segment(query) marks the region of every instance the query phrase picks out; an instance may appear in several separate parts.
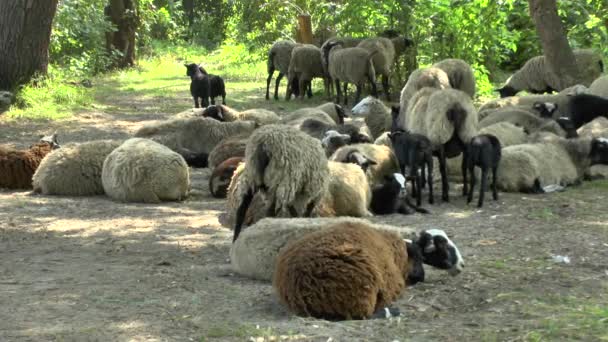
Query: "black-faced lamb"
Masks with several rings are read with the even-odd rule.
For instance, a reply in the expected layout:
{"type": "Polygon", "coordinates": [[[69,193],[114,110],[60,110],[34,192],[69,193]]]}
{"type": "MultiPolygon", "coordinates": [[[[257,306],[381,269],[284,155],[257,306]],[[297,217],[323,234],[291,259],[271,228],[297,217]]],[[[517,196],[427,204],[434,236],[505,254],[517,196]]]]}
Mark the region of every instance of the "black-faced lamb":
{"type": "Polygon", "coordinates": [[[237,239],[243,224],[246,212],[256,192],[264,192],[269,202],[267,216],[276,216],[284,211],[293,217],[302,216],[310,216],[314,208],[318,203],[327,189],[329,178],[329,171],[325,154],[320,141],[296,129],[286,125],[267,125],[260,128],[253,133],[248,142],[245,155],[246,165],[242,179],[244,183],[241,200],[237,210],[234,237],[233,241],[237,239]]]}
{"type": "Polygon", "coordinates": [[[38,142],[29,147],[27,150],[17,150],[10,147],[0,146],[0,188],[17,189],[27,189],[32,188],[33,176],[39,167],[44,158],[54,149],[59,147],[55,133],[54,135],[44,137],[38,142]]]}
{"type": "MultiPolygon", "coordinates": [[[[266,94],[265,98],[269,101],[269,89],[273,74],[275,70],[279,71],[276,81],[274,95],[274,99],[278,101],[278,89],[282,78],[288,74],[288,70],[292,51],[298,44],[294,42],[286,40],[282,40],[274,43],[271,47],[268,53],[267,66],[268,75],[267,80],[266,94]]],[[[293,82],[295,83],[292,88],[292,92],[297,96],[299,93],[299,89],[297,89],[297,82],[293,82]]]]}
{"type": "MultiPolygon", "coordinates": [[[[379,311],[383,311],[400,296],[406,286],[424,280],[423,262],[427,263],[429,259],[426,255],[431,243],[435,252],[442,251],[444,257],[434,266],[449,270],[454,266],[449,256],[448,246],[452,242],[441,236],[433,236],[426,246],[419,244],[420,240],[409,242],[405,241],[396,233],[371,228],[366,224],[346,223],[335,225],[319,231],[308,234],[284,247],[279,253],[273,278],[273,287],[281,302],[298,315],[334,320],[351,319],[367,319],[379,311]]],[[[422,236],[428,235],[423,231],[422,236]]]]}
{"type": "Polygon", "coordinates": [[[497,173],[501,157],[501,143],[495,136],[487,134],[482,134],[473,138],[469,143],[467,147],[468,151],[467,155],[465,171],[463,175],[464,184],[467,184],[467,170],[470,175],[470,186],[467,199],[467,204],[472,201],[475,183],[475,173],[474,171],[475,165],[481,169],[481,177],[480,192],[477,206],[480,208],[483,207],[484,195],[487,190],[487,179],[489,170],[492,170],[492,192],[494,200],[498,200],[497,185],[497,173]]]}
{"type": "Polygon", "coordinates": [[[402,175],[409,178],[412,183],[412,191],[413,195],[416,199],[417,206],[421,205],[423,181],[425,174],[425,168],[427,171],[427,175],[426,179],[429,185],[429,204],[434,204],[433,189],[433,147],[430,140],[425,135],[411,133],[404,131],[396,131],[389,134],[393,150],[399,162],[402,175]]]}
{"type": "Polygon", "coordinates": [[[370,205],[370,211],[376,215],[386,215],[396,213],[407,215],[417,212],[426,214],[429,213],[426,209],[411,204],[409,196],[406,189],[406,178],[401,174],[397,173],[390,176],[385,176],[383,183],[376,185],[372,188],[372,199],[370,205]]]}
{"type": "Polygon", "coordinates": [[[209,190],[212,196],[216,198],[226,198],[229,186],[232,178],[239,164],[243,162],[244,158],[242,157],[232,157],[225,160],[218,165],[213,170],[211,175],[209,179],[209,190]]]}
{"type": "Polygon", "coordinates": [[[570,97],[570,100],[568,105],[569,117],[575,129],[577,129],[589,122],[600,116],[608,118],[608,98],[589,94],[579,94],[570,97]]]}
{"type": "Polygon", "coordinates": [[[80,196],[86,196],[101,195],[105,193],[102,183],[102,170],[105,159],[111,152],[122,144],[123,140],[95,140],[76,144],[68,144],[48,155],[42,162],[33,177],[33,188],[35,192],[47,195],[80,196]]]}
{"type": "Polygon", "coordinates": [[[366,81],[369,81],[372,87],[371,95],[377,97],[376,83],[376,75],[373,63],[372,58],[377,52],[369,52],[365,49],[357,47],[353,48],[344,48],[338,43],[328,43],[322,51],[323,61],[325,67],[331,79],[335,82],[336,90],[336,103],[340,103],[340,99],[342,95],[342,90],[340,87],[340,82],[344,82],[344,104],[347,104],[347,93],[348,83],[356,84],[356,90],[355,103],[359,102],[362,88],[366,81]]]}
{"type": "Polygon", "coordinates": [[[138,138],[131,138],[115,149],[106,157],[102,170],[102,182],[105,193],[114,200],[126,202],[158,203],[162,201],[179,201],[185,199],[190,188],[189,169],[183,157],[165,146],[148,139],[138,138]]]}
{"type": "Polygon", "coordinates": [[[263,125],[277,123],[282,119],[275,113],[269,110],[260,108],[249,109],[244,111],[239,111],[224,105],[210,105],[201,114],[201,116],[215,119],[223,122],[246,121],[255,121],[259,126],[263,125]]]}
{"type": "MultiPolygon", "coordinates": [[[[515,95],[524,89],[530,93],[537,94],[545,93],[555,91],[560,91],[567,87],[571,86],[571,84],[564,84],[559,75],[553,73],[545,62],[545,58],[543,55],[534,57],[529,60],[507,80],[504,86],[498,90],[502,98],[515,95]]],[[[603,71],[603,67],[602,56],[594,51],[589,49],[580,49],[573,51],[578,69],[576,77],[576,84],[581,84],[588,87],[594,80],[600,76],[603,71]]]]}
{"type": "Polygon", "coordinates": [[[289,100],[292,94],[291,85],[296,82],[298,83],[299,96],[303,98],[306,93],[310,99],[312,96],[312,83],[313,78],[323,78],[325,86],[326,95],[329,96],[329,80],[326,76],[322,62],[321,51],[318,47],[309,44],[306,44],[295,47],[292,51],[291,57],[288,70],[288,82],[285,100],[289,100]]]}

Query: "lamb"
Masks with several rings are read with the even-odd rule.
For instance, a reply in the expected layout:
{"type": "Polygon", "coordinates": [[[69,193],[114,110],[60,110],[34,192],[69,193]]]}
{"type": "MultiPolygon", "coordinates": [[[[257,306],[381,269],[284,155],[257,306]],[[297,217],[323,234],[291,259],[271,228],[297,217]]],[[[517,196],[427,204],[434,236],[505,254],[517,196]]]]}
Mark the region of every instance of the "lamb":
{"type": "Polygon", "coordinates": [[[608,75],[604,75],[604,76],[599,77],[593,81],[589,87],[587,92],[592,95],[607,97],[608,97],[608,75]]]}
{"type": "Polygon", "coordinates": [[[216,198],[226,198],[228,190],[229,185],[234,174],[239,164],[243,162],[244,158],[242,157],[232,157],[227,159],[214,168],[212,173],[209,179],[209,189],[212,196],[216,198]]]}
{"type": "Polygon", "coordinates": [[[468,94],[473,99],[475,98],[476,88],[476,83],[473,70],[470,65],[463,60],[459,59],[446,59],[434,64],[433,67],[443,70],[447,74],[451,88],[460,90],[468,94]]]}
{"type": "Polygon", "coordinates": [[[365,143],[349,145],[339,148],[330,158],[331,161],[346,162],[354,162],[361,166],[366,172],[370,186],[373,186],[382,182],[384,176],[391,175],[400,171],[399,163],[396,156],[390,148],[386,146],[365,143]]]}
{"type": "Polygon", "coordinates": [[[417,69],[411,73],[407,81],[400,94],[400,107],[399,119],[398,121],[401,126],[405,125],[405,111],[407,110],[410,99],[420,90],[424,88],[446,89],[451,88],[449,77],[446,72],[441,69],[433,67],[423,69],[417,69]]]}
{"type": "Polygon", "coordinates": [[[235,231],[233,241],[237,239],[243,224],[245,214],[255,194],[260,191],[265,194],[270,204],[268,208],[268,216],[274,216],[287,210],[292,217],[301,216],[310,216],[314,208],[321,199],[328,186],[329,170],[326,157],[320,141],[309,136],[287,125],[265,125],[252,134],[246,148],[246,166],[243,176],[244,185],[243,192],[236,214],[235,231]]]}
{"type": "Polygon", "coordinates": [[[586,171],[591,165],[600,164],[608,164],[608,141],[602,138],[596,139],[583,138],[575,139],[568,139],[559,138],[540,143],[510,146],[502,149],[502,156],[500,164],[501,170],[497,178],[497,185],[499,189],[509,192],[530,192],[534,193],[543,192],[543,186],[556,184],[564,186],[579,183],[583,178],[586,171]]]}
{"type": "Polygon", "coordinates": [[[352,108],[353,115],[364,117],[365,123],[369,128],[374,138],[378,138],[383,133],[391,129],[392,122],[391,115],[391,109],[389,108],[380,100],[369,95],[352,108]]]}
{"type": "Polygon", "coordinates": [[[579,94],[571,97],[568,106],[570,114],[569,117],[575,129],[577,129],[598,117],[604,117],[608,118],[608,98],[589,94],[579,94]]]}
{"type": "Polygon", "coordinates": [[[224,139],[211,150],[208,157],[208,166],[212,169],[216,168],[219,164],[228,159],[234,157],[244,157],[246,145],[249,137],[246,135],[238,135],[224,139]]]}
{"type": "MultiPolygon", "coordinates": [[[[415,231],[408,227],[396,227],[383,224],[375,224],[361,218],[345,217],[320,217],[316,218],[263,218],[242,232],[238,239],[232,244],[230,252],[231,265],[235,272],[241,275],[260,280],[271,280],[275,269],[276,258],[283,247],[291,241],[298,239],[312,232],[324,229],[335,224],[344,223],[356,223],[365,224],[373,228],[393,231],[405,238],[415,239],[415,231]]],[[[459,253],[458,261],[454,262],[456,266],[453,272],[464,267],[464,263],[459,253]]]]}
{"type": "Polygon", "coordinates": [[[393,148],[393,150],[399,162],[401,168],[401,172],[404,177],[407,174],[412,183],[412,192],[416,199],[417,206],[421,206],[422,191],[425,167],[428,173],[427,176],[429,187],[429,204],[434,204],[433,189],[433,147],[430,140],[423,135],[410,133],[405,131],[396,131],[389,135],[393,148]],[[406,171],[406,168],[409,168],[409,175],[406,171]]]}
{"type": "Polygon", "coordinates": [[[391,71],[395,58],[395,47],[390,39],[381,37],[374,38],[369,38],[362,41],[356,46],[367,50],[370,54],[373,53],[372,62],[376,75],[382,75],[382,84],[385,94],[387,100],[390,100],[389,87],[389,79],[391,71]]]}
{"type": "Polygon", "coordinates": [[[500,142],[495,136],[487,134],[482,134],[473,138],[467,146],[468,151],[465,163],[466,167],[464,168],[465,172],[463,175],[464,183],[467,184],[467,176],[466,171],[467,169],[471,177],[470,181],[470,186],[467,199],[467,204],[472,201],[475,182],[475,176],[474,169],[477,165],[481,170],[481,179],[480,192],[477,206],[480,208],[483,207],[484,195],[487,190],[488,169],[492,169],[492,191],[494,201],[498,200],[497,185],[497,171],[501,157],[501,146],[500,142]]]}
{"type": "Polygon", "coordinates": [[[306,118],[317,118],[322,117],[322,120],[326,120],[327,116],[333,121],[327,123],[340,124],[344,124],[344,119],[348,116],[342,106],[339,105],[332,102],[328,102],[323,104],[316,107],[305,108],[301,108],[283,117],[283,122],[287,122],[292,121],[299,119],[306,118]],[[322,112],[323,114],[319,113],[322,112]]]}
{"type": "MultiPolygon", "coordinates": [[[[577,136],[589,138],[600,138],[608,136],[608,119],[603,117],[599,117],[579,128],[577,132],[577,136]]],[[[587,170],[585,175],[585,179],[599,179],[608,178],[608,166],[604,165],[594,165],[587,170]]]]}
{"type": "Polygon", "coordinates": [[[194,101],[195,108],[200,108],[200,104],[201,105],[206,108],[209,104],[209,93],[210,89],[209,78],[207,74],[202,71],[199,65],[193,63],[191,64],[184,64],[187,69],[186,75],[191,78],[190,91],[192,97],[194,101]],[[199,105],[199,97],[201,101],[199,105]]]}
{"type": "Polygon", "coordinates": [[[292,94],[291,86],[294,82],[298,82],[299,95],[303,98],[306,92],[310,99],[312,96],[311,82],[313,78],[317,77],[325,79],[324,80],[326,95],[329,96],[329,81],[326,77],[322,63],[321,50],[316,46],[308,44],[306,44],[295,47],[292,51],[291,57],[288,70],[288,82],[286,96],[286,100],[289,100],[292,94]]]}
{"type": "Polygon", "coordinates": [[[446,158],[452,158],[462,153],[466,154],[466,145],[477,133],[478,119],[476,110],[469,95],[457,89],[447,89],[439,90],[431,88],[422,88],[410,101],[405,116],[406,122],[404,127],[399,127],[412,133],[426,136],[433,146],[434,155],[438,156],[442,182],[442,201],[449,201],[448,193],[449,189],[446,168],[446,158]]]}
{"type": "Polygon", "coordinates": [[[27,189],[32,188],[33,176],[46,156],[54,149],[59,147],[56,134],[44,137],[37,143],[29,147],[29,150],[18,150],[8,147],[0,146],[0,172],[2,175],[0,178],[0,188],[17,189],[27,189]]]}
{"type": "Polygon", "coordinates": [[[350,144],[350,139],[351,139],[350,135],[346,134],[342,134],[335,130],[330,130],[326,132],[324,136],[321,140],[323,148],[325,149],[326,155],[328,158],[339,148],[350,144]]]}
{"type": "Polygon", "coordinates": [[[369,53],[367,50],[358,47],[352,48],[344,48],[338,43],[330,43],[325,46],[325,50],[322,50],[323,58],[323,62],[330,77],[335,82],[336,90],[336,103],[340,103],[341,93],[340,82],[344,82],[344,104],[347,104],[347,91],[348,83],[356,84],[356,90],[355,102],[359,102],[361,91],[365,81],[370,81],[372,88],[371,95],[377,97],[376,83],[376,75],[373,63],[372,58],[376,52],[369,53]]]}
{"type": "Polygon", "coordinates": [[[223,122],[246,121],[253,121],[260,126],[279,122],[281,118],[275,113],[269,110],[259,108],[246,110],[240,112],[234,109],[224,105],[211,105],[204,110],[201,115],[204,117],[209,117],[223,122]]]}
{"type": "MultiPolygon", "coordinates": [[[[377,230],[364,223],[341,223],[316,232],[311,233],[291,242],[281,250],[277,258],[276,267],[273,277],[273,287],[282,303],[298,315],[334,320],[349,319],[365,319],[373,317],[381,317],[389,305],[399,297],[405,288],[406,284],[411,285],[424,280],[423,262],[429,263],[428,246],[423,245],[431,234],[423,232],[421,239],[414,241],[404,241],[397,233],[381,230],[377,230]]],[[[433,248],[447,252],[450,245],[454,246],[442,231],[443,235],[433,235],[433,248]]],[[[432,265],[448,270],[454,266],[447,253],[432,265]]]]}
{"type": "Polygon", "coordinates": [[[135,133],[135,137],[148,138],[164,145],[183,156],[189,165],[195,166],[206,167],[208,160],[208,156],[211,150],[225,138],[238,135],[249,135],[258,127],[257,123],[250,121],[220,122],[211,118],[195,117],[193,118],[180,118],[147,124],[142,127],[135,133]]]}
{"type": "Polygon", "coordinates": [[[413,211],[426,214],[429,213],[426,209],[411,204],[407,193],[403,194],[406,190],[405,184],[406,180],[401,174],[396,173],[391,176],[385,176],[383,183],[373,187],[372,192],[372,199],[370,205],[370,211],[376,215],[386,215],[396,213],[400,213],[406,215],[412,214],[412,208],[413,211]]]}
{"type": "MultiPolygon", "coordinates": [[[[282,40],[274,43],[271,47],[268,54],[267,65],[268,76],[267,78],[266,97],[265,95],[266,100],[269,100],[269,89],[273,74],[275,70],[279,71],[276,81],[274,96],[274,100],[278,100],[278,89],[282,78],[287,75],[292,51],[298,44],[287,40],[282,40]]],[[[299,90],[296,84],[296,88],[292,88],[294,93],[299,94],[299,90]]]]}
{"type": "Polygon", "coordinates": [[[124,142],[117,140],[95,140],[77,144],[68,144],[48,155],[42,162],[33,177],[33,188],[35,192],[47,195],[80,196],[88,196],[101,195],[105,193],[102,183],[102,170],[104,161],[109,154],[124,142]]]}
{"type": "MultiPolygon", "coordinates": [[[[538,94],[555,91],[560,91],[571,85],[569,84],[564,84],[560,77],[552,72],[545,62],[545,58],[543,55],[534,57],[529,60],[517,71],[509,78],[504,86],[498,90],[502,98],[515,95],[520,91],[525,90],[534,94],[538,94]]],[[[579,71],[576,82],[585,86],[589,86],[594,80],[600,76],[603,71],[603,67],[602,56],[594,51],[589,49],[581,49],[573,51],[579,71]]]]}
{"type": "Polygon", "coordinates": [[[163,201],[181,201],[186,197],[190,186],[189,169],[183,157],[165,146],[148,139],[138,138],[131,138],[110,153],[104,161],[102,171],[102,183],[105,193],[114,200],[125,202],[159,203],[163,201]]]}

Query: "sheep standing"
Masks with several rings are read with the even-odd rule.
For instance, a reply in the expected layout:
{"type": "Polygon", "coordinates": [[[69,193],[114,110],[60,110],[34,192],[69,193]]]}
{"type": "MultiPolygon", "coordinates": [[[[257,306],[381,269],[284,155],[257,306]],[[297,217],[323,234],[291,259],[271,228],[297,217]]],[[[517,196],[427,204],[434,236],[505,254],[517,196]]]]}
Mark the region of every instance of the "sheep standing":
{"type": "Polygon", "coordinates": [[[443,70],[447,74],[451,88],[460,90],[468,94],[473,99],[475,98],[476,90],[476,83],[473,69],[471,67],[468,63],[460,59],[445,59],[432,65],[432,67],[443,70]]]}
{"type": "Polygon", "coordinates": [[[246,110],[240,112],[234,109],[224,105],[214,106],[216,105],[211,105],[204,110],[201,114],[201,116],[215,119],[223,122],[246,121],[253,121],[260,126],[263,125],[277,123],[280,121],[280,117],[275,113],[269,110],[258,108],[246,110]]]}
{"type": "Polygon", "coordinates": [[[329,81],[326,77],[322,62],[321,51],[318,47],[308,44],[295,47],[292,51],[291,57],[288,70],[288,82],[286,96],[286,100],[289,100],[292,94],[291,86],[294,82],[298,82],[298,88],[300,96],[303,98],[306,93],[310,99],[312,96],[311,82],[313,78],[317,77],[325,79],[324,80],[326,95],[329,96],[329,90],[328,85],[329,81]]]}
{"type": "Polygon", "coordinates": [[[309,136],[287,125],[266,125],[255,131],[250,138],[246,148],[246,167],[243,176],[244,185],[242,197],[236,213],[234,240],[238,237],[248,208],[256,192],[263,192],[267,197],[269,203],[268,216],[275,216],[279,213],[286,211],[293,217],[298,216],[310,216],[314,208],[321,199],[328,185],[329,171],[325,154],[320,141],[309,136]]]}
{"type": "MultiPolygon", "coordinates": [[[[471,140],[467,147],[468,151],[467,155],[465,171],[468,170],[471,177],[470,187],[467,199],[467,204],[472,201],[475,183],[475,176],[474,169],[477,165],[481,170],[481,179],[480,192],[478,202],[478,206],[480,209],[483,205],[485,191],[487,190],[487,184],[488,172],[491,168],[492,174],[492,191],[494,200],[498,200],[497,185],[497,172],[501,157],[501,146],[500,142],[494,135],[483,134],[475,137],[471,140]]],[[[463,175],[465,185],[467,181],[466,171],[463,175]]]]}
{"type": "MultiPolygon", "coordinates": [[[[498,90],[502,98],[515,95],[522,90],[537,94],[555,91],[560,91],[571,85],[564,85],[559,75],[554,74],[550,69],[547,64],[544,56],[536,56],[527,61],[524,65],[509,78],[504,86],[498,90]]],[[[588,87],[594,80],[600,76],[603,71],[603,64],[601,55],[589,49],[580,49],[573,51],[578,69],[576,84],[581,84],[588,87]]]]}
{"type": "MultiPolygon", "coordinates": [[[[276,269],[273,278],[273,286],[281,302],[298,315],[327,319],[368,319],[375,313],[383,310],[400,296],[405,288],[406,283],[410,285],[425,279],[422,261],[427,261],[425,251],[417,242],[406,243],[398,234],[382,230],[377,230],[365,224],[347,223],[332,226],[317,232],[310,233],[284,247],[277,257],[276,269]]],[[[445,250],[449,240],[439,236],[434,236],[435,243],[432,248],[445,250]]],[[[452,266],[446,254],[442,261],[448,261],[444,268],[452,266]]]]}
{"type": "Polygon", "coordinates": [[[352,109],[353,116],[359,116],[364,117],[365,124],[369,127],[374,139],[379,137],[383,133],[390,130],[392,125],[391,110],[380,100],[371,96],[368,96],[355,105],[352,109]]]}
{"type": "Polygon", "coordinates": [[[395,47],[390,39],[381,37],[374,38],[369,38],[362,41],[356,46],[365,49],[371,53],[374,53],[372,61],[376,75],[382,75],[382,83],[385,94],[387,100],[390,100],[389,87],[389,79],[391,71],[395,58],[395,47]]]}
{"type": "MultiPolygon", "coordinates": [[[[273,74],[275,70],[279,71],[276,81],[274,96],[274,100],[278,100],[278,89],[282,78],[288,74],[288,70],[292,51],[298,44],[287,40],[282,40],[274,43],[271,47],[268,54],[267,65],[268,76],[267,78],[266,97],[265,95],[266,100],[269,100],[269,89],[273,74]]],[[[300,94],[296,84],[296,88],[291,90],[296,94],[300,94]]]]}
{"type": "Polygon", "coordinates": [[[186,197],[190,184],[188,167],[183,157],[164,146],[149,139],[133,138],[128,140],[110,153],[104,161],[102,172],[102,184],[107,195],[116,200],[126,202],[158,203],[162,201],[177,201],[182,200],[186,197]]]}
{"type": "Polygon", "coordinates": [[[193,63],[191,64],[185,64],[187,71],[186,75],[191,78],[190,91],[191,95],[193,99],[195,108],[200,108],[200,104],[201,105],[206,108],[209,104],[209,92],[210,88],[209,79],[208,75],[202,71],[199,65],[193,63]],[[201,99],[199,104],[199,98],[201,99]]]}
{"type": "Polygon", "coordinates": [[[417,69],[411,73],[407,81],[400,94],[400,112],[398,118],[398,122],[400,126],[405,125],[405,111],[407,110],[410,99],[420,90],[424,88],[446,89],[451,88],[449,77],[445,71],[438,68],[431,67],[424,69],[417,69]]]}
{"type": "Polygon", "coordinates": [[[322,50],[323,58],[323,62],[330,77],[335,82],[336,90],[336,103],[340,103],[341,94],[340,82],[344,82],[344,104],[347,104],[347,91],[348,83],[356,84],[356,90],[355,102],[359,102],[362,88],[365,82],[370,81],[372,88],[372,96],[377,96],[376,83],[376,75],[373,63],[372,58],[377,52],[370,53],[366,50],[358,47],[354,48],[344,48],[337,43],[331,43],[326,45],[324,50],[322,50]]]}
{"type": "Polygon", "coordinates": [[[123,143],[123,141],[107,140],[97,140],[76,144],[68,144],[48,155],[42,162],[33,177],[33,184],[34,192],[41,193],[45,195],[83,196],[104,195],[104,189],[102,183],[102,170],[104,161],[109,154],[123,143]]]}
{"type": "Polygon", "coordinates": [[[10,148],[0,146],[0,179],[0,188],[17,189],[27,189],[32,187],[33,177],[39,166],[43,160],[53,149],[58,147],[56,133],[50,136],[44,137],[37,143],[33,145],[27,150],[17,150],[10,148]]]}

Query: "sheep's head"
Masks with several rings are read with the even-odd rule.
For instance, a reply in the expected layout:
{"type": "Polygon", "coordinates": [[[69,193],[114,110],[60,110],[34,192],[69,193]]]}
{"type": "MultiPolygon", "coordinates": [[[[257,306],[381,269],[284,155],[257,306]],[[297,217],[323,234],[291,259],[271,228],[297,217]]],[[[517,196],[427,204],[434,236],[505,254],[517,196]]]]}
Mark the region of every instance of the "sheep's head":
{"type": "Polygon", "coordinates": [[[437,268],[447,270],[450,275],[454,276],[462,272],[464,266],[464,262],[460,253],[456,245],[452,242],[444,231],[439,229],[430,229],[422,232],[416,242],[416,244],[422,249],[422,262],[437,268]]]}
{"type": "Polygon", "coordinates": [[[561,117],[556,120],[557,122],[560,126],[566,133],[566,138],[574,138],[578,137],[578,135],[574,121],[573,121],[568,117],[561,117]]]}
{"type": "Polygon", "coordinates": [[[55,133],[51,134],[53,135],[45,136],[41,137],[40,142],[43,143],[49,144],[53,150],[54,149],[61,147],[60,146],[57,139],[57,134],[55,133]]]}
{"type": "Polygon", "coordinates": [[[512,87],[506,85],[501,88],[495,90],[500,94],[501,99],[502,98],[514,96],[516,95],[518,91],[512,87]]]}
{"type": "Polygon", "coordinates": [[[406,281],[407,285],[413,285],[419,282],[423,282],[425,278],[425,274],[423,264],[423,257],[422,250],[418,244],[413,242],[412,240],[404,239],[408,256],[408,262],[410,266],[406,281]]]}
{"type": "Polygon", "coordinates": [[[337,149],[343,146],[350,144],[350,136],[347,134],[342,134],[334,130],[331,130],[326,132],[322,140],[322,145],[326,152],[326,156],[331,156],[337,149]]]}
{"type": "Polygon", "coordinates": [[[184,64],[187,70],[186,75],[191,77],[200,72],[206,74],[206,71],[200,66],[194,63],[190,63],[192,64],[184,64]]]}
{"type": "Polygon", "coordinates": [[[349,152],[346,156],[345,161],[347,163],[351,163],[359,165],[363,170],[365,172],[366,172],[368,168],[372,166],[377,164],[377,162],[369,158],[359,151],[358,150],[354,150],[349,152]]]}
{"type": "Polygon", "coordinates": [[[366,116],[381,111],[385,111],[387,110],[386,106],[382,102],[382,101],[372,96],[368,96],[363,99],[351,109],[353,115],[366,116]]]}
{"type": "Polygon", "coordinates": [[[224,122],[225,120],[226,122],[224,111],[224,109],[222,105],[210,105],[202,112],[202,116],[212,118],[216,120],[224,122]]]}
{"type": "Polygon", "coordinates": [[[544,118],[552,118],[554,112],[558,109],[558,105],[557,103],[547,102],[535,102],[533,105],[533,109],[537,111],[543,119],[544,118]]]}
{"type": "Polygon", "coordinates": [[[217,198],[225,198],[227,195],[227,191],[234,173],[240,162],[241,162],[245,159],[242,157],[233,157],[226,160],[216,167],[213,172],[210,178],[209,183],[209,188],[213,196],[217,198]]]}
{"type": "Polygon", "coordinates": [[[591,165],[598,164],[608,164],[608,139],[604,138],[594,138],[591,142],[591,151],[589,156],[591,161],[591,165]]]}

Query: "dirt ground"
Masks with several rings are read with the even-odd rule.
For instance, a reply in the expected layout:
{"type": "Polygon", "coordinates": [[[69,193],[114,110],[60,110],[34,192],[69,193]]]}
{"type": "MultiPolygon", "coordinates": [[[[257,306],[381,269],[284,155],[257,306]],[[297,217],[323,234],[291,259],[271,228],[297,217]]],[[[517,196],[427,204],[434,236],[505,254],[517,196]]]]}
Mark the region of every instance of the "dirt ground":
{"type": "MultiPolygon", "coordinates": [[[[276,340],[321,341],[525,341],[608,340],[608,213],[606,209],[608,181],[587,182],[561,193],[546,195],[502,194],[498,202],[487,199],[483,211],[469,205],[458,195],[459,185],[452,184],[451,203],[428,206],[433,215],[395,215],[373,218],[377,221],[422,229],[435,227],[446,230],[458,244],[466,263],[465,272],[456,277],[428,269],[427,281],[407,289],[396,305],[402,312],[400,319],[333,322],[295,317],[277,302],[270,284],[234,275],[228,260],[232,232],[219,224],[218,217],[225,209],[225,201],[212,198],[208,191],[209,169],[192,169],[193,192],[183,203],[143,204],[119,204],[105,197],[55,197],[34,195],[27,191],[0,191],[0,341],[255,341],[276,340]],[[556,262],[553,256],[569,256],[570,263],[556,262]]],[[[26,147],[42,135],[57,130],[63,143],[104,138],[126,138],[146,121],[170,117],[157,111],[160,99],[144,97],[138,100],[115,98],[111,108],[103,112],[94,110],[57,122],[15,122],[0,118],[0,142],[26,147]]],[[[280,103],[260,101],[254,104],[280,110],[280,103]]],[[[178,97],[186,109],[190,104],[185,92],[178,97]]]]}

